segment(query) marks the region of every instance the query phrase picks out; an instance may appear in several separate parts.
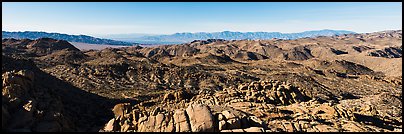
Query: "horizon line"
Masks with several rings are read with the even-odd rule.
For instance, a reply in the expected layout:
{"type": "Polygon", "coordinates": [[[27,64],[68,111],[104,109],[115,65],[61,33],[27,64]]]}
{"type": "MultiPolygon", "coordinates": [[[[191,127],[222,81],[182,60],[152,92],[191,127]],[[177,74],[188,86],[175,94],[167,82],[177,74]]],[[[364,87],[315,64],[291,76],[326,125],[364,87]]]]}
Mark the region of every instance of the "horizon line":
{"type": "MultiPolygon", "coordinates": [[[[261,32],[266,33],[274,33],[289,34],[306,32],[311,31],[328,31],[326,30],[333,31],[345,31],[357,33],[357,32],[349,30],[331,29],[321,29],[317,30],[309,30],[298,32],[286,32],[268,31],[236,31],[228,30],[218,31],[208,32],[204,31],[198,32],[177,32],[169,34],[165,33],[127,33],[120,33],[102,34],[81,34],[83,33],[78,34],[74,34],[59,32],[39,31],[41,30],[35,31],[37,30],[28,30],[20,31],[2,30],[2,32],[37,32],[54,33],[62,34],[75,35],[111,35],[115,35],[124,34],[122,35],[129,34],[141,34],[160,35],[169,35],[185,33],[189,33],[193,34],[200,33],[214,33],[229,32],[248,33],[257,33],[261,32]]],[[[384,31],[389,31],[387,30],[381,30],[384,31]]],[[[377,31],[380,32],[382,31],[377,31]]],[[[367,33],[369,32],[364,32],[367,33]]],[[[397,28],[396,30],[398,30],[397,28]]]]}
{"type": "Polygon", "coordinates": [[[164,34],[146,33],[125,33],[107,34],[74,34],[58,32],[37,31],[32,30],[22,31],[12,31],[2,30],[2,32],[39,32],[61,34],[71,35],[78,36],[89,36],[97,38],[105,38],[103,37],[94,37],[96,36],[100,36],[105,35],[103,36],[110,35],[116,35],[123,34],[121,35],[138,34],[150,34],[144,36],[150,36],[167,35],[171,35],[185,33],[197,34],[198,33],[215,33],[226,32],[230,32],[249,33],[256,33],[260,32],[267,33],[274,33],[289,34],[300,33],[312,31],[328,31],[326,30],[335,31],[343,31],[352,32],[355,34],[362,34],[380,32],[388,31],[392,31],[403,30],[401,29],[389,29],[371,32],[357,32],[349,30],[344,30],[326,29],[322,29],[320,30],[310,30],[299,32],[275,32],[257,31],[249,31],[247,32],[233,31],[226,30],[222,31],[210,32],[178,32],[170,34],[164,34]]]}

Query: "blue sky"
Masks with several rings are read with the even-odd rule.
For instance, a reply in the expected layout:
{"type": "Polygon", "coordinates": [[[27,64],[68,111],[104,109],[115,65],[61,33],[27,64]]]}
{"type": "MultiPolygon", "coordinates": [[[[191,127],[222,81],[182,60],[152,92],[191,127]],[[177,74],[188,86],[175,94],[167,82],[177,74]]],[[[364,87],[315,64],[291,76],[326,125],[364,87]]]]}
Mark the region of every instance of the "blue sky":
{"type": "Polygon", "coordinates": [[[402,29],[402,2],[370,2],[366,3],[360,2],[306,2],[302,3],[294,2],[287,2],[283,3],[277,2],[190,2],[92,2],[19,2],[15,3],[7,2],[2,2],[2,29],[6,31],[36,31],[55,32],[71,34],[86,34],[91,35],[114,34],[140,33],[159,34],[170,34],[180,32],[211,32],[228,31],[253,32],[257,31],[290,33],[311,30],[331,29],[338,30],[349,30],[357,32],[372,32],[386,30],[393,30],[402,29]]]}

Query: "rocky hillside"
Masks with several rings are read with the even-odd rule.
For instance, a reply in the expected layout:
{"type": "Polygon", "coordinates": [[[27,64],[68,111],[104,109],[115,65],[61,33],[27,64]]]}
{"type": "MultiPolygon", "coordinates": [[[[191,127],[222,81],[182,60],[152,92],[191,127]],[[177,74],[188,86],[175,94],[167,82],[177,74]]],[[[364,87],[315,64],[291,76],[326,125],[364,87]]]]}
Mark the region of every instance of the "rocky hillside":
{"type": "MultiPolygon", "coordinates": [[[[151,47],[142,47],[110,48],[99,50],[80,51],[66,41],[45,38],[33,40],[25,39],[2,39],[2,74],[3,78],[2,131],[32,131],[37,132],[72,131],[171,132],[303,132],[370,132],[402,132],[402,57],[368,55],[378,50],[389,52],[391,48],[401,48],[402,44],[401,31],[386,31],[377,33],[361,34],[351,34],[327,37],[305,38],[290,40],[275,39],[269,40],[197,40],[186,44],[151,47]]],[[[392,56],[399,53],[391,50],[392,56]]]]}
{"type": "Polygon", "coordinates": [[[164,97],[159,99],[160,106],[151,108],[145,108],[144,103],[133,105],[129,103],[118,104],[113,108],[114,118],[109,121],[102,131],[143,132],[335,132],[348,131],[352,132],[375,131],[384,131],[388,130],[399,131],[400,123],[401,118],[398,112],[388,120],[385,116],[389,114],[375,109],[384,109],[387,111],[400,111],[399,109],[383,106],[396,102],[398,107],[399,98],[386,94],[377,95],[360,99],[348,99],[338,102],[323,102],[305,95],[300,88],[287,84],[276,81],[257,81],[255,82],[241,84],[237,87],[232,87],[214,93],[210,92],[203,92],[195,96],[190,100],[186,98],[187,94],[185,91],[176,91],[165,94],[164,97]],[[382,102],[384,96],[390,99],[393,99],[388,102],[382,102]],[[368,104],[360,102],[370,102],[368,104]]]}
{"type": "Polygon", "coordinates": [[[372,52],[368,52],[370,53],[368,55],[377,57],[394,58],[401,58],[402,56],[402,46],[398,47],[388,47],[381,50],[376,50],[372,52]]]}

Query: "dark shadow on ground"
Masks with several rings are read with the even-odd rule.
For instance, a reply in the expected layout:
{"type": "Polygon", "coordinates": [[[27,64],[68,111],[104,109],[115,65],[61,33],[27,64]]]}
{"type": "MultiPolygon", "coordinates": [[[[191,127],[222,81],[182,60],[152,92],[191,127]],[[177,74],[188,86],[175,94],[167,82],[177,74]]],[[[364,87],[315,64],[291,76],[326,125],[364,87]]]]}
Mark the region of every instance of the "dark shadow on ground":
{"type": "Polygon", "coordinates": [[[112,99],[100,96],[80,89],[74,86],[69,83],[59,79],[41,70],[35,66],[34,62],[29,60],[23,59],[17,59],[2,55],[2,73],[9,71],[16,70],[28,70],[33,71],[35,76],[34,81],[35,88],[40,88],[47,89],[52,96],[57,97],[62,101],[63,107],[62,114],[73,123],[74,127],[74,131],[86,131],[84,132],[98,131],[107,123],[109,119],[113,118],[114,116],[111,110],[115,104],[120,103],[128,102],[133,104],[137,104],[136,100],[124,99],[112,99]]]}

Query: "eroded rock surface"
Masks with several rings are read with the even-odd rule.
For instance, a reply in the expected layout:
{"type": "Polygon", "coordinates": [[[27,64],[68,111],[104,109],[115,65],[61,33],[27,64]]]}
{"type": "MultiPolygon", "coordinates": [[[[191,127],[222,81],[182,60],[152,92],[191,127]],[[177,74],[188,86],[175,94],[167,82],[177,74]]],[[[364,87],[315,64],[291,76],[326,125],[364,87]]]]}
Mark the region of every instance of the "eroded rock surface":
{"type": "MultiPolygon", "coordinates": [[[[298,88],[288,84],[270,80],[268,81],[260,81],[243,84],[241,84],[236,88],[231,88],[211,94],[201,94],[197,95],[186,103],[187,107],[182,106],[182,108],[173,110],[169,108],[163,108],[159,106],[155,108],[144,109],[142,113],[146,113],[136,121],[130,120],[134,118],[123,118],[129,122],[139,122],[141,127],[131,130],[138,132],[241,132],[343,132],[377,131],[382,132],[401,131],[400,121],[402,117],[400,116],[401,110],[397,109],[387,110],[399,112],[392,115],[375,106],[359,102],[364,101],[382,104],[376,100],[367,101],[368,98],[353,99],[336,102],[335,101],[327,102],[318,101],[316,98],[310,98],[304,95],[298,88]],[[292,96],[276,103],[269,98],[278,92],[277,88],[282,89],[282,96],[292,96]],[[250,90],[255,93],[262,90],[263,100],[270,99],[267,101],[259,101],[259,96],[254,96],[250,99],[247,94],[243,94],[244,91],[250,90]]],[[[135,105],[131,107],[136,111],[140,110],[139,105],[135,105]]],[[[135,115],[125,115],[122,117],[131,117],[135,115]]],[[[397,106],[401,108],[401,104],[393,104],[397,106]]],[[[112,129],[105,129],[102,131],[109,131],[112,129]]],[[[279,99],[280,95],[275,96],[279,99]]],[[[133,125],[129,128],[135,128],[133,125]]],[[[128,112],[131,113],[137,113],[139,112],[128,112]]],[[[380,95],[386,96],[384,93],[380,95]]]]}

